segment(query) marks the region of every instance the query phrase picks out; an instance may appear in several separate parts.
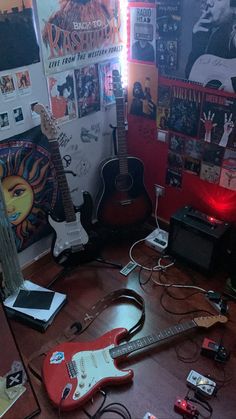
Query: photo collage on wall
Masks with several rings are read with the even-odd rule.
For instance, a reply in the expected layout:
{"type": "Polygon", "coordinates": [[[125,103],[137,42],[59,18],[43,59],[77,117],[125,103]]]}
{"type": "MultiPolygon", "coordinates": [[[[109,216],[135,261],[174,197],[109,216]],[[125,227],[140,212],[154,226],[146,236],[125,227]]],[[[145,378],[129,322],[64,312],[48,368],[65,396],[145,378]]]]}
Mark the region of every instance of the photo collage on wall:
{"type": "MultiPolygon", "coordinates": [[[[2,103],[6,103],[9,109],[9,104],[8,102],[17,100],[17,98],[23,95],[30,95],[32,91],[32,85],[29,70],[25,69],[15,72],[10,72],[0,75],[0,99],[2,103]]],[[[14,123],[17,125],[19,124],[23,124],[25,119],[24,114],[23,108],[20,106],[14,106],[12,110],[14,123]]],[[[10,125],[9,110],[0,112],[0,130],[5,130],[10,129],[10,125]]]]}
{"type": "Polygon", "coordinates": [[[183,171],[198,176],[203,180],[216,184],[231,190],[236,190],[236,142],[235,138],[236,122],[236,97],[226,93],[204,88],[195,84],[160,77],[159,80],[157,113],[157,126],[158,130],[157,139],[161,141],[168,141],[168,150],[166,180],[166,184],[172,186],[180,188],[182,184],[183,171]]]}

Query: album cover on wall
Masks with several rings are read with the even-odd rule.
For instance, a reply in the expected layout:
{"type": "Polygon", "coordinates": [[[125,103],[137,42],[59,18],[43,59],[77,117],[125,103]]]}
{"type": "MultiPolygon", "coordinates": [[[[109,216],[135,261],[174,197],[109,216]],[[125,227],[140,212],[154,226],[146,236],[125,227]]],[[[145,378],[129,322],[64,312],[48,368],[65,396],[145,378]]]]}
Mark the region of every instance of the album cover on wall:
{"type": "Polygon", "coordinates": [[[213,164],[202,162],[201,166],[200,177],[201,179],[209,182],[210,183],[218,184],[219,182],[221,169],[220,167],[213,164]]]}
{"type": "Polygon", "coordinates": [[[168,168],[166,172],[166,185],[178,188],[181,188],[182,184],[182,170],[179,169],[179,170],[168,168]]]}
{"type": "Polygon", "coordinates": [[[185,149],[185,144],[187,140],[184,138],[178,135],[175,135],[171,133],[169,139],[169,149],[174,152],[176,153],[183,154],[185,149]]]}

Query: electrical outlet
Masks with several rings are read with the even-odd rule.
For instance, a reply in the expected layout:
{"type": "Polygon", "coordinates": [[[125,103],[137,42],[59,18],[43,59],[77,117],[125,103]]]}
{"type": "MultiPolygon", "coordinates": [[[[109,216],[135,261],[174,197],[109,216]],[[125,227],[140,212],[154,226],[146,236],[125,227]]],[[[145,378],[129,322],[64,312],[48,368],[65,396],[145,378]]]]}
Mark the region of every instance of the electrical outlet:
{"type": "Polygon", "coordinates": [[[164,196],[165,194],[165,187],[162,186],[157,184],[154,184],[156,196],[161,197],[159,196],[164,196]]]}

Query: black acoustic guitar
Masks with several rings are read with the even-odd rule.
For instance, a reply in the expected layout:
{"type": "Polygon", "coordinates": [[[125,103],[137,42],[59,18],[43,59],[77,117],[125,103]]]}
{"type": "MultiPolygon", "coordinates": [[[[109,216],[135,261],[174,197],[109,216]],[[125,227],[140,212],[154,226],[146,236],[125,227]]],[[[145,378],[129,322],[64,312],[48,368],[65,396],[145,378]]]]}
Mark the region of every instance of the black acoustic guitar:
{"type": "Polygon", "coordinates": [[[142,161],[135,157],[127,156],[126,134],[124,112],[124,97],[118,70],[113,70],[112,75],[114,96],[116,100],[117,132],[117,156],[106,161],[101,167],[102,191],[97,210],[97,218],[99,222],[107,227],[113,228],[133,226],[143,222],[151,214],[152,208],[152,204],[144,185],[144,167],[142,161]]]}
{"type": "Polygon", "coordinates": [[[42,132],[48,139],[50,146],[52,159],[55,169],[61,197],[61,204],[63,211],[63,218],[59,217],[51,213],[48,218],[50,224],[54,231],[54,235],[52,243],[52,255],[55,261],[62,266],[73,265],[80,263],[86,262],[92,259],[96,250],[96,236],[91,240],[92,231],[87,231],[91,228],[92,222],[93,203],[89,192],[83,192],[83,204],[79,207],[74,207],[71,197],[68,184],[61,157],[57,137],[57,130],[53,120],[43,105],[37,103],[34,107],[34,111],[40,115],[41,119],[41,128],[42,132]]]}

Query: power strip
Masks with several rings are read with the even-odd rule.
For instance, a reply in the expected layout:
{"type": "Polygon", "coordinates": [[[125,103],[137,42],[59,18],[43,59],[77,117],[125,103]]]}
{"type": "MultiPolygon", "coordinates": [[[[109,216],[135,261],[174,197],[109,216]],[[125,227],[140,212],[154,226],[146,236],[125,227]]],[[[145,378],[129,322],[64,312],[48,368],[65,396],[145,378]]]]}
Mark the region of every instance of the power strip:
{"type": "Polygon", "coordinates": [[[214,395],[214,394],[216,390],[216,383],[208,378],[197,372],[193,370],[191,370],[187,378],[187,385],[192,388],[198,393],[207,398],[209,398],[214,395]]]}
{"type": "Polygon", "coordinates": [[[159,252],[163,252],[167,247],[168,243],[168,232],[165,231],[161,229],[157,228],[145,238],[145,244],[150,247],[159,252]]]}

